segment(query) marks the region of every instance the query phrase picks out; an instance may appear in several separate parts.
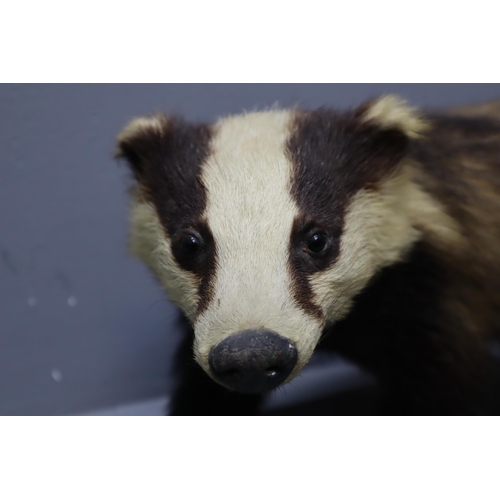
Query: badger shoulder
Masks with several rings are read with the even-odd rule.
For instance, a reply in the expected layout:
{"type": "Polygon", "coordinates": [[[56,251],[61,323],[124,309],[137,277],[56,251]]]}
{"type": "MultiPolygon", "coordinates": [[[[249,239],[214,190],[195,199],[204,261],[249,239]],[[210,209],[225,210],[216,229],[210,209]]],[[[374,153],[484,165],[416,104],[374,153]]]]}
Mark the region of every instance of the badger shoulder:
{"type": "Polygon", "coordinates": [[[447,302],[450,317],[468,327],[469,331],[479,336],[496,334],[499,325],[500,295],[500,100],[476,105],[436,112],[418,113],[423,125],[412,140],[406,166],[411,179],[400,191],[400,195],[410,200],[407,206],[420,233],[419,244],[425,246],[445,274],[447,286],[441,288],[440,300],[447,302]]]}
{"type": "Polygon", "coordinates": [[[448,240],[448,245],[444,245],[447,260],[452,264],[456,258],[455,267],[457,274],[465,274],[469,283],[480,282],[490,298],[497,298],[500,284],[500,193],[500,104],[496,102],[446,113],[426,115],[428,130],[420,140],[414,142],[411,155],[412,171],[416,184],[441,206],[441,212],[450,217],[459,236],[456,241],[448,240]]]}

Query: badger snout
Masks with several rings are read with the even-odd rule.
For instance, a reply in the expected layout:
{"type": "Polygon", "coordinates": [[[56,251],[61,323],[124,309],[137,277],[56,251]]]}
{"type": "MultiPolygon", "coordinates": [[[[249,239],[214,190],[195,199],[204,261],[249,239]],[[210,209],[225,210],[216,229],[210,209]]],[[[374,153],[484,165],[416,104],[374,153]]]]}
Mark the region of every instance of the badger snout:
{"type": "Polygon", "coordinates": [[[209,356],[209,364],[215,379],[225,386],[236,391],[244,393],[261,393],[274,389],[284,382],[293,370],[297,361],[297,350],[293,342],[271,331],[262,330],[245,330],[229,336],[211,349],[209,356]]]}

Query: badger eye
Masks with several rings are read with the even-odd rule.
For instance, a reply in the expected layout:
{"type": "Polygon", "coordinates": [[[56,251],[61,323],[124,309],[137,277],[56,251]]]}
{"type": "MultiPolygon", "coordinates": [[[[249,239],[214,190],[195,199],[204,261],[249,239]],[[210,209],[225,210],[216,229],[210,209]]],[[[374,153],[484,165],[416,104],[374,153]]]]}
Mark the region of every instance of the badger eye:
{"type": "Polygon", "coordinates": [[[187,234],[182,237],[180,244],[182,250],[184,254],[192,255],[196,253],[200,249],[202,244],[200,239],[196,236],[192,234],[187,234]]]}
{"type": "Polygon", "coordinates": [[[315,233],[307,238],[306,243],[307,250],[312,253],[321,253],[326,247],[328,242],[328,238],[325,232],[319,232],[315,233]]]}

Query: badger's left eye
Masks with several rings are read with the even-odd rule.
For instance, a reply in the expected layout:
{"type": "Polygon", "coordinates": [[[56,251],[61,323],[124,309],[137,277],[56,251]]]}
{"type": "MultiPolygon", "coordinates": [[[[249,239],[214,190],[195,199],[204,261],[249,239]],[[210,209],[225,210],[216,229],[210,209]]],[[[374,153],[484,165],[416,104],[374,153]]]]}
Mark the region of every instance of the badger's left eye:
{"type": "Polygon", "coordinates": [[[183,252],[188,255],[193,255],[199,251],[202,245],[201,239],[192,234],[186,234],[181,238],[180,246],[183,252]]]}
{"type": "Polygon", "coordinates": [[[308,251],[314,254],[318,254],[324,251],[328,243],[328,237],[326,233],[322,232],[318,232],[313,234],[307,238],[306,243],[306,247],[308,251]]]}

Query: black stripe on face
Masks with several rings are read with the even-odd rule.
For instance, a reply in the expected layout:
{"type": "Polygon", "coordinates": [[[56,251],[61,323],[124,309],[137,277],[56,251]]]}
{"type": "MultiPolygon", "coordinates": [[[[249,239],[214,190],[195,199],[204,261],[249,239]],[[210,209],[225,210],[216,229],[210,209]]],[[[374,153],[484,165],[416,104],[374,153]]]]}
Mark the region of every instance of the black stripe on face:
{"type": "Polygon", "coordinates": [[[289,263],[294,285],[294,295],[297,302],[305,311],[315,317],[322,317],[321,309],[315,304],[309,278],[313,274],[330,268],[338,258],[346,210],[353,195],[362,189],[376,189],[379,182],[393,171],[405,156],[410,140],[401,130],[394,128],[383,129],[362,120],[367,108],[365,106],[353,111],[340,113],[324,109],[311,112],[300,112],[296,115],[287,147],[287,154],[293,165],[291,192],[301,214],[295,219],[291,233],[289,263]],[[320,255],[309,251],[307,247],[308,236],[320,233],[327,236],[328,245],[320,255]]]}
{"type": "Polygon", "coordinates": [[[119,141],[119,156],[126,158],[139,185],[147,200],[154,204],[163,226],[172,243],[172,253],[180,267],[196,275],[200,281],[197,314],[203,312],[211,301],[216,261],[216,249],[214,239],[207,222],[203,217],[207,201],[206,189],[201,180],[202,167],[210,153],[212,130],[208,124],[189,124],[178,118],[168,118],[161,115],[156,117],[150,126],[138,127],[136,131],[119,141]]]}

